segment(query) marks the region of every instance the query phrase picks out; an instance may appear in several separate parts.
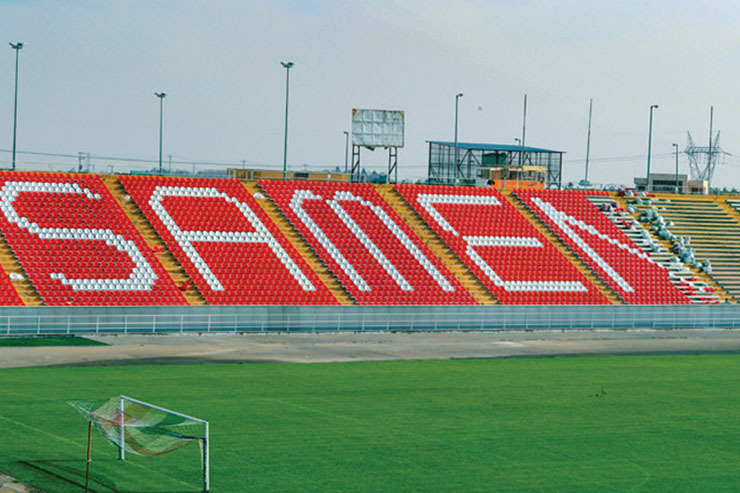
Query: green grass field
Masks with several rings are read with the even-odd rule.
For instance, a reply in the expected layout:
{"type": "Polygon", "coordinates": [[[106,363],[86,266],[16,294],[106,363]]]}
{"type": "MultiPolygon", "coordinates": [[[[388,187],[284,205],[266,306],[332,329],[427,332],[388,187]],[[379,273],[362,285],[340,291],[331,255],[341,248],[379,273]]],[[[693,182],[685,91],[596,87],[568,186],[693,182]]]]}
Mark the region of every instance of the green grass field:
{"type": "MultiPolygon", "coordinates": [[[[50,492],[82,491],[87,423],[66,401],[76,399],[103,399],[123,393],[211,421],[212,491],[555,491],[731,491],[740,487],[740,355],[701,355],[697,356],[639,356],[314,364],[264,364],[90,367],[0,370],[0,470],[50,492]]],[[[158,458],[134,457],[119,463],[116,449],[97,434],[93,440],[92,487],[94,491],[158,492],[199,491],[199,447],[193,445],[158,458]]]]}
{"type": "Polygon", "coordinates": [[[11,337],[0,337],[0,347],[26,347],[49,346],[94,346],[107,345],[104,343],[82,337],[72,336],[49,336],[23,337],[13,336],[11,337]]]}

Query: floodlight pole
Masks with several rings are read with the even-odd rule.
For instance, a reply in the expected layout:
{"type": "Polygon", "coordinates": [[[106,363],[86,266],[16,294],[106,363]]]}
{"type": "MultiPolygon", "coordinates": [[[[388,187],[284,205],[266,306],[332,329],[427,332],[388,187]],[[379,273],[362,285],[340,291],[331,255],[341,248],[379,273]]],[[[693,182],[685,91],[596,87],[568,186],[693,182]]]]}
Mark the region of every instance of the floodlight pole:
{"type": "Polygon", "coordinates": [[[347,131],[343,131],[343,132],[345,136],[345,157],[344,172],[347,173],[348,171],[348,154],[349,136],[349,132],[347,131]]]}
{"type": "Polygon", "coordinates": [[[12,49],[16,50],[15,65],[15,81],[14,104],[13,138],[12,153],[12,170],[16,170],[16,147],[17,113],[18,87],[18,68],[19,52],[23,47],[23,42],[18,42],[16,43],[9,43],[12,49]]]}
{"type": "Polygon", "coordinates": [[[155,96],[159,98],[160,102],[160,109],[159,142],[159,175],[162,175],[162,153],[163,131],[163,100],[167,94],[163,92],[159,93],[155,92],[155,96]]]}
{"type": "Polygon", "coordinates": [[[590,156],[590,144],[591,134],[592,112],[592,106],[593,100],[591,97],[589,105],[589,117],[588,122],[587,143],[586,153],[585,172],[584,182],[588,183],[589,158],[590,156]]]}
{"type": "Polygon", "coordinates": [[[457,185],[459,181],[459,174],[458,151],[458,118],[459,98],[463,96],[463,93],[458,93],[455,97],[455,118],[454,141],[454,153],[455,181],[455,185],[457,185]]]}
{"type": "Polygon", "coordinates": [[[708,160],[711,165],[712,157],[712,143],[713,121],[713,106],[710,106],[710,117],[709,138],[709,147],[708,160]]]}
{"type": "Polygon", "coordinates": [[[523,126],[522,131],[521,146],[519,158],[519,162],[520,166],[524,164],[524,158],[523,158],[525,146],[526,128],[527,103],[527,94],[524,95],[523,114],[523,126]]]}
{"type": "Polygon", "coordinates": [[[282,66],[286,69],[286,86],[285,109],[284,151],[283,156],[283,179],[287,181],[287,156],[288,134],[288,125],[289,81],[289,73],[290,69],[294,66],[294,62],[280,62],[282,66]]]}
{"type": "Polygon", "coordinates": [[[650,193],[650,170],[651,154],[652,134],[653,114],[653,110],[658,108],[658,105],[650,105],[649,133],[648,151],[647,160],[647,173],[645,189],[646,193],[650,193]]]}
{"type": "Polygon", "coordinates": [[[680,193],[679,190],[679,157],[678,159],[679,151],[679,147],[677,143],[673,143],[672,146],[674,147],[675,151],[675,185],[676,193],[680,193]]]}

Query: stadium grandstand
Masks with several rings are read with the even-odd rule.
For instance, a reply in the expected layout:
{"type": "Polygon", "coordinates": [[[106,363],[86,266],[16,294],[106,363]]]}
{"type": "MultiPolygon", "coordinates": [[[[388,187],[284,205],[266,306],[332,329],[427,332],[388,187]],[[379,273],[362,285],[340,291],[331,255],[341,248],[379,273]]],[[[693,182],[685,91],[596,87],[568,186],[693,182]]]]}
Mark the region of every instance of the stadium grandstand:
{"type": "Polygon", "coordinates": [[[232,178],[196,178],[5,171],[0,173],[0,260],[4,269],[0,281],[0,301],[3,305],[60,306],[294,305],[429,306],[488,305],[668,305],[737,303],[740,292],[740,202],[730,197],[619,194],[611,192],[423,185],[374,185],[365,183],[276,180],[244,181],[232,178]]]}

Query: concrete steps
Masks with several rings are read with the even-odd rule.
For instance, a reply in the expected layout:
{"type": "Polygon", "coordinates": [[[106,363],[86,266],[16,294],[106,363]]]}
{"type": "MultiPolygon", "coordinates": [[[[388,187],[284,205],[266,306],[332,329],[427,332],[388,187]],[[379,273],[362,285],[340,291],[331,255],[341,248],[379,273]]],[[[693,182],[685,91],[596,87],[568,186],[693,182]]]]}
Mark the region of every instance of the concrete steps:
{"type": "Polygon", "coordinates": [[[715,201],[719,208],[725,212],[729,217],[733,219],[736,226],[740,226],[740,199],[725,199],[717,197],[715,201]]]}
{"type": "MultiPolygon", "coordinates": [[[[175,284],[179,286],[191,280],[184,269],[171,252],[133,200],[129,196],[115,175],[106,175],[100,177],[123,211],[124,211],[155,255],[175,284]]],[[[208,304],[194,283],[190,282],[188,289],[182,293],[190,305],[203,305],[208,304]]]]}
{"type": "Polygon", "coordinates": [[[479,304],[490,305],[499,303],[485,286],[438,236],[391,185],[374,185],[377,191],[404,221],[442,263],[457,279],[462,285],[475,299],[479,304]]]}
{"type": "Polygon", "coordinates": [[[269,198],[268,194],[255,182],[241,182],[253,197],[258,193],[265,198],[254,197],[257,202],[294,247],[305,261],[334,296],[342,305],[352,305],[356,304],[353,298],[310,246],[308,242],[297,232],[275,204],[269,198]]]}
{"type": "Polygon", "coordinates": [[[563,255],[570,261],[572,265],[598,289],[612,304],[624,304],[623,300],[599,277],[594,273],[588,265],[579,257],[548,228],[524,203],[509,190],[500,189],[501,194],[563,255]]]}

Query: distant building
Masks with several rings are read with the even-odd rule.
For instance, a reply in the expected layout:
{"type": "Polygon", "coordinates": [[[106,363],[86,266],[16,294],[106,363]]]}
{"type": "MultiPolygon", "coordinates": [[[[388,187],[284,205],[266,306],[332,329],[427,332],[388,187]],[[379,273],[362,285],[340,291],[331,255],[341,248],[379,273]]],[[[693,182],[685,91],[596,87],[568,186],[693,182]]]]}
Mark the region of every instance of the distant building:
{"type": "MultiPolygon", "coordinates": [[[[229,168],[227,171],[228,178],[235,178],[243,181],[264,180],[274,179],[279,180],[283,180],[283,170],[278,170],[251,169],[239,168],[229,168]]],[[[287,171],[287,179],[297,181],[331,181],[350,182],[350,174],[339,172],[319,172],[297,171],[287,171]]]]}
{"type": "Polygon", "coordinates": [[[485,186],[513,187],[517,182],[520,187],[528,186],[523,182],[530,182],[538,188],[561,188],[563,151],[513,145],[457,142],[457,150],[458,172],[456,181],[455,164],[455,142],[427,141],[429,145],[428,183],[450,185],[485,186]]]}
{"type": "MultiPolygon", "coordinates": [[[[679,174],[679,175],[668,173],[650,173],[650,192],[667,193],[698,194],[707,194],[709,189],[707,181],[695,180],[689,180],[687,174],[679,174]],[[678,186],[675,184],[678,180],[678,186]]],[[[637,191],[646,191],[646,177],[635,177],[634,180],[635,187],[637,191]]]]}

